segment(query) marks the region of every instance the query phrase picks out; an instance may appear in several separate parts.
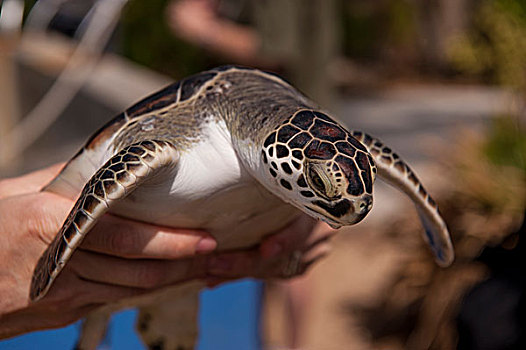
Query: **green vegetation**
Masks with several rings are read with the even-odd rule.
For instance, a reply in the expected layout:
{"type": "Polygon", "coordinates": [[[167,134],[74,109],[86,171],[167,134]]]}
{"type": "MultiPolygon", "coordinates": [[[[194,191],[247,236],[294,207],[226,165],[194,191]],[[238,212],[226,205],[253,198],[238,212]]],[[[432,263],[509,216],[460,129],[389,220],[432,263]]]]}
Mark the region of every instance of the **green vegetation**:
{"type": "Polygon", "coordinates": [[[495,119],[483,149],[485,154],[492,163],[501,166],[512,166],[521,170],[526,174],[526,133],[516,120],[509,116],[503,116],[495,119]]]}
{"type": "Polygon", "coordinates": [[[488,78],[490,82],[513,87],[522,90],[526,89],[526,0],[485,0],[477,9],[475,16],[472,30],[465,35],[458,38],[451,44],[449,53],[451,64],[461,72],[473,75],[484,76],[488,78]]]}
{"type": "Polygon", "coordinates": [[[416,39],[416,11],[411,1],[405,0],[387,0],[380,7],[377,2],[357,1],[350,1],[344,2],[344,8],[342,12],[343,50],[344,55],[357,59],[376,59],[382,56],[382,51],[387,47],[407,47],[413,46],[416,39]]]}
{"type": "Polygon", "coordinates": [[[526,132],[517,123],[515,119],[507,115],[494,118],[493,125],[484,136],[466,132],[454,148],[463,152],[456,152],[452,164],[457,192],[465,201],[465,205],[487,214],[496,213],[505,213],[512,215],[522,215],[526,209],[526,132]]]}

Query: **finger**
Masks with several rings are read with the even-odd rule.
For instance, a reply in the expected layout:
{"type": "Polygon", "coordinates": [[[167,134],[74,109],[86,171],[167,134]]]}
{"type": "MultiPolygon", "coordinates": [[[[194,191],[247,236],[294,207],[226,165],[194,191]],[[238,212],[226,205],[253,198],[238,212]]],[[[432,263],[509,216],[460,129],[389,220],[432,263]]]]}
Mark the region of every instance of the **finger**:
{"type": "Polygon", "coordinates": [[[313,227],[316,221],[306,215],[302,215],[297,219],[280,231],[264,239],[260,246],[260,251],[263,257],[268,257],[277,256],[285,252],[289,252],[295,249],[299,246],[302,245],[311,233],[313,227]]]}
{"type": "Polygon", "coordinates": [[[227,253],[216,256],[210,257],[208,264],[208,275],[220,279],[231,279],[247,277],[264,278],[281,277],[287,266],[288,258],[283,257],[279,258],[265,259],[261,257],[257,251],[246,251],[244,252],[237,252],[227,253]]]}
{"type": "Polygon", "coordinates": [[[229,279],[246,277],[263,278],[278,277],[283,275],[283,271],[286,267],[288,257],[284,257],[269,259],[265,259],[256,251],[245,251],[243,252],[232,252],[210,257],[207,270],[209,276],[229,279]]]}
{"type": "Polygon", "coordinates": [[[303,274],[315,263],[327,255],[330,251],[330,245],[326,244],[318,244],[316,247],[304,253],[297,251],[292,252],[287,259],[281,260],[281,263],[277,269],[273,272],[273,276],[284,278],[292,278],[303,274]]]}
{"type": "Polygon", "coordinates": [[[320,245],[326,244],[329,245],[330,243],[330,238],[333,236],[327,235],[323,235],[316,237],[316,240],[308,245],[309,246],[304,246],[302,251],[304,252],[308,252],[320,245]]]}
{"type": "Polygon", "coordinates": [[[69,314],[68,318],[72,316],[76,311],[84,309],[88,311],[99,306],[112,302],[141,295],[147,293],[146,289],[112,285],[114,284],[101,283],[85,280],[72,273],[71,269],[67,270],[65,269],[58,278],[44,298],[36,302],[46,307],[51,307],[56,306],[62,309],[64,315],[69,314]]]}
{"type": "Polygon", "coordinates": [[[283,253],[276,257],[268,258],[261,256],[260,252],[256,250],[232,252],[220,254],[209,258],[207,271],[210,276],[217,279],[248,277],[262,278],[283,277],[292,277],[303,273],[313,264],[327,255],[331,250],[330,244],[326,241],[320,241],[308,250],[304,252],[297,250],[290,253],[283,253]]]}
{"type": "MultiPolygon", "coordinates": [[[[240,279],[240,277],[217,277],[211,276],[204,279],[207,288],[211,288],[212,289],[227,283],[230,283],[236,281],[240,279]]],[[[242,276],[242,278],[250,277],[251,278],[257,278],[253,276],[242,276]]]]}
{"type": "Polygon", "coordinates": [[[318,221],[313,230],[313,234],[310,238],[308,242],[308,243],[312,243],[317,240],[320,239],[329,238],[335,235],[335,234],[340,231],[331,227],[326,223],[324,222],[318,221]]]}
{"type": "Polygon", "coordinates": [[[93,282],[129,287],[147,289],[153,289],[205,276],[205,258],[182,259],[174,261],[165,261],[149,259],[125,259],[101,254],[82,251],[78,251],[73,256],[68,265],[71,270],[82,279],[93,282]]]}
{"type": "Polygon", "coordinates": [[[325,241],[317,244],[307,251],[303,253],[302,258],[302,263],[307,266],[309,266],[314,263],[328,255],[332,250],[332,246],[325,241]]]}
{"type": "Polygon", "coordinates": [[[147,289],[134,287],[119,286],[111,284],[88,281],[83,280],[78,286],[82,286],[83,290],[80,294],[79,298],[81,302],[85,303],[90,306],[99,305],[101,306],[108,303],[116,302],[146,294],[151,291],[147,289]]]}
{"type": "Polygon", "coordinates": [[[93,304],[82,306],[75,306],[71,307],[68,303],[67,307],[62,303],[49,304],[47,297],[36,303],[31,304],[28,308],[22,309],[15,312],[2,315],[2,324],[9,325],[9,329],[2,332],[2,337],[10,337],[44,329],[63,327],[76,321],[102,305],[103,304],[93,304]]]}
{"type": "Polygon", "coordinates": [[[226,278],[213,277],[209,277],[205,279],[205,281],[207,288],[214,288],[225,283],[227,283],[235,280],[236,279],[226,278]]]}
{"type": "Polygon", "coordinates": [[[310,246],[314,245],[316,242],[326,240],[334,235],[337,231],[325,224],[317,221],[305,215],[299,218],[278,233],[265,239],[260,246],[260,251],[263,257],[269,258],[280,254],[284,252],[291,252],[295,250],[299,250],[304,251],[308,250],[310,246]]]}
{"type": "Polygon", "coordinates": [[[28,233],[44,243],[49,244],[61,226],[67,213],[71,208],[72,202],[69,200],[54,194],[43,192],[39,192],[6,198],[0,201],[0,215],[11,218],[8,220],[4,220],[2,223],[7,231],[28,233]]]}
{"type": "Polygon", "coordinates": [[[59,163],[43,169],[29,173],[28,174],[13,178],[5,179],[0,182],[0,199],[12,196],[39,192],[43,186],[50,182],[60,171],[63,167],[65,163],[59,163]]]}
{"type": "Polygon", "coordinates": [[[173,259],[208,253],[214,250],[218,244],[214,238],[204,231],[200,230],[166,228],[129,220],[110,215],[105,215],[87,236],[82,244],[81,249],[123,257],[130,258],[173,259]]]}
{"type": "MultiPolygon", "coordinates": [[[[248,250],[246,251],[237,251],[219,254],[209,257],[207,267],[207,274],[212,277],[227,278],[252,277],[256,277],[261,275],[261,271],[264,263],[262,258],[257,250],[248,250]]],[[[270,264],[271,260],[266,260],[265,263],[270,264]]]]}

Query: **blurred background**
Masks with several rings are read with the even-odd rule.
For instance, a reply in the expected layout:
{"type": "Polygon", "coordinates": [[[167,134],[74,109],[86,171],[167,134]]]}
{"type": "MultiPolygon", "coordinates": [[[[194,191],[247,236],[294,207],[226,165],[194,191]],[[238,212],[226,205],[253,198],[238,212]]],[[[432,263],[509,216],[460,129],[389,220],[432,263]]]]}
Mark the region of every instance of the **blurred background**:
{"type": "MultiPolygon", "coordinates": [[[[263,283],[247,280],[203,292],[200,349],[525,349],[526,313],[524,259],[524,227],[526,167],[526,0],[38,0],[2,0],[0,16],[0,177],[12,176],[68,159],[81,147],[87,137],[118,112],[174,80],[223,64],[241,64],[276,72],[330,111],[348,127],[365,131],[381,138],[411,164],[437,201],[453,235],[457,258],[450,269],[438,269],[420,238],[420,224],[409,200],[377,181],[374,210],[362,224],[344,229],[335,239],[334,252],[301,278],[285,283],[263,283]]],[[[0,342],[0,349],[72,348],[78,324],[62,330],[42,332],[0,342]]],[[[133,310],[116,316],[102,348],[139,349],[143,348],[133,332],[133,310]]]]}

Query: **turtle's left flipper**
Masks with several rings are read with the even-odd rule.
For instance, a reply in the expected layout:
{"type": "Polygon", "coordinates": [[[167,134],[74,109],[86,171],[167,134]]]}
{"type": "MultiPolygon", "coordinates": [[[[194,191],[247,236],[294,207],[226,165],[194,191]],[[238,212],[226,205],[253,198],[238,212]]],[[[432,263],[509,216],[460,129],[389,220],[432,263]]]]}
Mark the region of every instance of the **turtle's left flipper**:
{"type": "Polygon", "coordinates": [[[449,232],[446,225],[439,212],[437,204],[427,192],[420,181],[415,174],[402,159],[388,147],[385,146],[381,141],[359,131],[352,131],[351,134],[367,148],[374,160],[378,169],[379,176],[384,180],[407,194],[411,198],[415,205],[426,233],[425,238],[435,255],[435,259],[440,266],[448,266],[454,261],[454,252],[449,232]]]}
{"type": "Polygon", "coordinates": [[[140,142],[123,149],[104,164],[87,183],[58,234],[42,255],[34,271],[30,291],[31,300],[36,301],[44,296],[75,250],[81,243],[85,236],[92,228],[100,217],[108,211],[111,206],[127,196],[139,186],[154,176],[162,169],[169,167],[175,168],[178,161],[178,152],[170,142],[153,140],[140,142]]]}

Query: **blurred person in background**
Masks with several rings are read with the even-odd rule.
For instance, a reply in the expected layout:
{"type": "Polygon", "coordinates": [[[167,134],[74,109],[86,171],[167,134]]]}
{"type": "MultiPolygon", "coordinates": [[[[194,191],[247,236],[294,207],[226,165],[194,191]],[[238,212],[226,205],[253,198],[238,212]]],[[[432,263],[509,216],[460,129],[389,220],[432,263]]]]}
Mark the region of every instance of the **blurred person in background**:
{"type": "Polygon", "coordinates": [[[334,85],[331,72],[339,52],[339,24],[336,0],[291,0],[287,1],[273,0],[262,1],[252,0],[172,0],[166,9],[168,24],[176,36],[223,58],[228,62],[257,67],[278,72],[289,78],[296,87],[327,108],[333,103],[334,85]]]}

